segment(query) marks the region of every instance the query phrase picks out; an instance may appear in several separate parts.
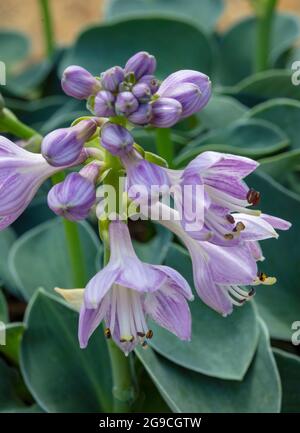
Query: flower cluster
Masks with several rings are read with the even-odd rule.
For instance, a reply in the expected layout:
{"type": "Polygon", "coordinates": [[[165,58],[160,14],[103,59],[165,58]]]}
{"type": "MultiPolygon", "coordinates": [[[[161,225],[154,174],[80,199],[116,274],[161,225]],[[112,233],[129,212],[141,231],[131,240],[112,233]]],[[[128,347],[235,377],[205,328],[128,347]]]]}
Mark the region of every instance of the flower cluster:
{"type": "MultiPolygon", "coordinates": [[[[286,230],[291,226],[287,221],[262,213],[256,208],[261,194],[245,185],[244,178],[257,168],[258,163],[248,158],[214,152],[205,152],[199,155],[182,170],[172,170],[147,159],[141,147],[135,143],[130,131],[133,125],[150,125],[158,127],[168,127],[202,109],[208,102],[211,91],[210,81],[203,73],[187,70],[176,72],[168,77],[160,84],[153,75],[156,67],[156,58],[142,51],[130,58],[124,68],[117,66],[106,71],[98,79],[79,66],[69,66],[63,74],[62,87],[67,94],[79,99],[86,99],[93,116],[77,120],[71,127],[55,130],[42,139],[40,154],[32,153],[3,137],[0,138],[0,230],[12,224],[28,205],[43,182],[56,173],[71,167],[80,166],[79,171],[72,172],[61,182],[53,186],[48,195],[48,205],[55,213],[72,221],[84,220],[96,203],[101,218],[104,208],[95,191],[102,181],[115,185],[121,173],[125,173],[126,181],[119,192],[128,209],[131,204],[135,205],[135,216],[156,215],[156,220],[175,234],[187,248],[192,260],[195,290],[203,302],[224,316],[230,314],[235,306],[240,306],[252,298],[257,284],[273,284],[276,280],[259,271],[257,263],[264,260],[259,241],[279,237],[275,229],[286,230]]],[[[140,342],[144,347],[154,334],[147,324],[148,316],[183,340],[191,339],[191,317],[187,301],[193,299],[192,291],[187,282],[178,272],[168,266],[156,266],[141,262],[135,254],[127,223],[118,215],[114,220],[107,214],[102,234],[110,253],[109,262],[88,283],[85,289],[55,289],[80,312],[79,327],[79,339],[81,347],[86,347],[89,338],[102,321],[106,322],[105,336],[113,338],[124,352],[128,353],[140,342]]]]}
{"type": "Polygon", "coordinates": [[[180,120],[200,111],[207,103],[211,94],[211,84],[209,79],[206,75],[199,72],[187,70],[178,72],[171,75],[160,84],[154,74],[156,69],[156,58],[146,52],[139,52],[129,59],[124,68],[117,66],[111,68],[101,74],[100,78],[93,77],[90,73],[83,68],[76,66],[70,66],[65,70],[62,81],[62,86],[66,94],[78,99],[88,99],[88,105],[94,115],[101,117],[125,116],[133,125],[150,125],[163,128],[172,126],[180,120]]]}

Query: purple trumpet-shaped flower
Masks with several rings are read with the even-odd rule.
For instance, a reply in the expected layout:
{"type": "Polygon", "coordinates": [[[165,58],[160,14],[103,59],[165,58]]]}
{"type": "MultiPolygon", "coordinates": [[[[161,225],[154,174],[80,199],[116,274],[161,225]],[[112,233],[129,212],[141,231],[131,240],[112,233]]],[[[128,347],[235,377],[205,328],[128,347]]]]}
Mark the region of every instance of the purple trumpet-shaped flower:
{"type": "Polygon", "coordinates": [[[80,158],[85,142],[91,138],[96,131],[97,127],[96,121],[92,119],[83,120],[74,126],[58,129],[53,131],[44,137],[41,147],[42,154],[51,166],[61,167],[73,164],[80,158]]]}
{"type": "Polygon", "coordinates": [[[116,115],[114,105],[115,101],[115,97],[110,91],[104,90],[100,90],[102,91],[98,92],[95,98],[93,111],[96,116],[103,117],[107,117],[114,116],[116,115]]]}
{"type": "MultiPolygon", "coordinates": [[[[237,245],[230,247],[219,246],[206,241],[199,241],[192,238],[182,227],[180,223],[180,217],[178,212],[161,203],[157,202],[152,209],[155,215],[168,215],[168,218],[162,218],[158,221],[178,236],[188,249],[192,260],[194,283],[199,297],[209,306],[220,313],[225,316],[231,313],[234,305],[241,306],[245,301],[250,300],[255,293],[253,286],[260,284],[274,284],[277,280],[272,277],[268,277],[264,274],[258,273],[256,261],[263,259],[261,253],[259,245],[256,241],[244,241],[237,245]],[[242,286],[251,286],[248,290],[242,286]]],[[[288,224],[276,218],[274,224],[284,229],[288,228],[288,224]]]]}
{"type": "Polygon", "coordinates": [[[178,272],[166,266],[156,266],[141,262],[136,255],[132,245],[127,225],[119,221],[115,221],[110,223],[109,234],[111,255],[108,265],[92,278],[84,291],[77,291],[78,296],[72,291],[71,297],[67,290],[58,292],[73,304],[79,305],[77,297],[84,300],[80,309],[79,330],[79,341],[82,348],[86,347],[90,337],[104,319],[106,325],[105,336],[111,336],[125,353],[130,352],[139,343],[146,345],[146,339],[150,339],[153,334],[147,324],[147,316],[183,340],[189,340],[191,335],[191,318],[187,300],[193,299],[190,287],[186,281],[178,272]]]}
{"type": "Polygon", "coordinates": [[[48,164],[48,163],[41,154],[32,153],[18,146],[14,143],[4,137],[0,137],[0,230],[4,229],[14,222],[23,212],[32,200],[39,188],[46,179],[60,170],[48,164]]]}
{"type": "Polygon", "coordinates": [[[115,110],[117,114],[122,115],[128,116],[129,115],[137,110],[139,105],[137,98],[132,93],[128,91],[124,91],[124,92],[119,93],[116,99],[115,106],[115,110]]]}
{"type": "Polygon", "coordinates": [[[100,91],[100,84],[98,80],[94,77],[85,69],[79,66],[72,65],[65,69],[61,82],[62,88],[66,94],[77,99],[88,99],[92,95],[96,94],[99,89],[100,91]]]}
{"type": "Polygon", "coordinates": [[[211,94],[211,83],[209,77],[202,73],[191,70],[182,70],[174,73],[167,77],[161,84],[157,92],[160,97],[165,98],[173,98],[179,102],[180,102],[183,108],[182,113],[182,119],[201,110],[206,105],[210,98],[211,94]]]}
{"type": "Polygon", "coordinates": [[[150,123],[153,126],[161,128],[167,128],[172,126],[176,124],[180,120],[182,113],[182,105],[176,100],[171,98],[167,98],[163,97],[156,100],[152,103],[152,115],[150,123]]]}
{"type": "Polygon", "coordinates": [[[129,152],[133,148],[134,140],[132,136],[129,131],[125,128],[119,125],[113,123],[107,122],[101,129],[101,143],[103,147],[109,151],[112,155],[116,155],[120,156],[124,155],[129,152]]]}
{"type": "Polygon", "coordinates": [[[95,182],[99,173],[99,166],[96,162],[90,164],[82,169],[79,173],[72,173],[67,176],[65,180],[52,187],[48,194],[48,204],[54,213],[71,221],[79,221],[87,218],[90,211],[96,200],[95,182]]]}
{"type": "Polygon", "coordinates": [[[101,75],[101,83],[103,88],[108,91],[113,92],[117,91],[119,86],[124,80],[124,72],[122,68],[118,66],[116,66],[109,69],[103,73],[101,75]]]}
{"type": "Polygon", "coordinates": [[[155,57],[146,52],[138,52],[129,59],[126,64],[124,70],[127,75],[133,73],[136,80],[138,80],[145,75],[152,75],[156,68],[156,61],[155,57]]]}

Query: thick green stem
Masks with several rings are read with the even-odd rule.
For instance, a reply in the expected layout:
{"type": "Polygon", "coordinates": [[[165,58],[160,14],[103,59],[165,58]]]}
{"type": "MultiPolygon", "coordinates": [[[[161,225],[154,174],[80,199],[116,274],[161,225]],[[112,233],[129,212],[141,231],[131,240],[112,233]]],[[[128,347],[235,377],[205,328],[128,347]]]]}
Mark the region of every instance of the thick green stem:
{"type": "Polygon", "coordinates": [[[32,138],[36,139],[37,143],[40,143],[43,137],[33,129],[28,126],[19,120],[9,109],[3,108],[0,114],[0,131],[7,132],[11,133],[19,138],[26,140],[32,139],[32,138]]]}
{"type": "MultiPolygon", "coordinates": [[[[130,361],[130,355],[126,357],[112,339],[108,339],[107,342],[110,358],[112,371],[113,385],[114,411],[116,413],[126,413],[130,412],[135,396],[135,387],[133,381],[133,373],[130,361]]],[[[105,163],[112,169],[103,182],[107,185],[113,186],[116,192],[115,197],[116,201],[115,206],[115,210],[118,214],[119,210],[119,183],[120,169],[121,167],[119,159],[113,156],[108,152],[106,150],[105,157],[105,163]]],[[[100,235],[103,241],[104,247],[104,266],[108,263],[110,254],[108,231],[109,221],[107,220],[99,223],[100,235]]]]}
{"type": "Polygon", "coordinates": [[[44,38],[45,46],[45,51],[47,55],[47,57],[51,57],[53,54],[55,50],[55,44],[52,19],[50,8],[48,0],[39,0],[41,12],[43,23],[44,38]]]}
{"type": "Polygon", "coordinates": [[[255,71],[258,72],[268,69],[269,64],[270,46],[271,41],[273,20],[274,16],[274,11],[278,0],[266,0],[263,2],[259,3],[256,8],[257,18],[256,50],[255,59],[255,71]]]}
{"type": "MultiPolygon", "coordinates": [[[[86,277],[84,256],[82,250],[78,224],[77,224],[66,219],[63,219],[64,228],[67,244],[68,252],[72,274],[73,283],[74,287],[80,288],[85,287],[87,282],[86,277]]],[[[52,177],[52,183],[55,184],[61,182],[64,178],[64,174],[61,172],[53,176],[52,177]]]]}
{"type": "Polygon", "coordinates": [[[171,167],[173,162],[174,156],[174,145],[172,141],[171,134],[171,130],[168,128],[157,128],[156,131],[156,146],[158,154],[167,161],[167,162],[170,168],[171,167]]]}

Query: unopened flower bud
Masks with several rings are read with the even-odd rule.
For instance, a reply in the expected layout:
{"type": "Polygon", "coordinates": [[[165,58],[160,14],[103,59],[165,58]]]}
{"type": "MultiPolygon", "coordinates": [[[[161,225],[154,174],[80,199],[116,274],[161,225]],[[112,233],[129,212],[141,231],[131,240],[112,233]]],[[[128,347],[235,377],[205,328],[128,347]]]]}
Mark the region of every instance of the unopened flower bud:
{"type": "Polygon", "coordinates": [[[178,101],[182,106],[182,113],[181,118],[185,118],[201,110],[202,107],[207,104],[207,99],[203,96],[200,90],[196,85],[189,83],[184,83],[168,92],[168,98],[172,98],[178,101]]]}
{"type": "Polygon", "coordinates": [[[139,84],[143,83],[148,85],[152,94],[156,93],[159,87],[160,82],[159,81],[154,75],[145,75],[139,80],[139,84]]]}
{"type": "Polygon", "coordinates": [[[58,215],[66,218],[72,221],[77,221],[85,219],[88,215],[92,206],[93,206],[96,200],[95,184],[78,173],[70,173],[64,181],[52,187],[48,194],[48,204],[52,211],[58,215]]]}
{"type": "Polygon", "coordinates": [[[156,61],[155,57],[146,52],[138,52],[128,60],[125,66],[125,74],[134,73],[135,79],[138,80],[144,75],[152,75],[156,68],[156,61]]]}
{"type": "Polygon", "coordinates": [[[101,83],[103,88],[108,91],[113,92],[117,91],[118,87],[123,80],[124,80],[124,72],[122,68],[118,66],[116,66],[111,68],[104,72],[101,76],[101,83]]]}
{"type": "Polygon", "coordinates": [[[152,108],[151,104],[147,103],[143,103],[145,104],[140,104],[139,108],[133,113],[132,114],[128,116],[128,120],[134,124],[141,125],[145,125],[149,124],[150,121],[152,116],[152,108]]]}
{"type": "Polygon", "coordinates": [[[112,123],[108,122],[104,124],[101,130],[101,143],[103,147],[109,151],[112,155],[116,155],[120,156],[125,154],[129,152],[132,148],[134,143],[134,139],[130,133],[127,129],[119,125],[112,123]]]}
{"type": "Polygon", "coordinates": [[[151,91],[148,85],[144,83],[138,83],[132,88],[132,92],[135,97],[141,102],[146,102],[150,100],[151,96],[151,91]]]}
{"type": "Polygon", "coordinates": [[[102,117],[106,117],[115,116],[115,111],[114,107],[115,97],[110,91],[104,90],[100,90],[102,91],[98,92],[95,98],[94,105],[94,112],[96,116],[102,117]]]}
{"type": "Polygon", "coordinates": [[[96,93],[100,88],[100,84],[98,80],[91,74],[85,69],[79,66],[72,65],[65,69],[61,82],[62,88],[64,92],[68,95],[77,99],[86,99],[90,96],[96,93]]]}
{"type": "Polygon", "coordinates": [[[182,111],[182,107],[180,103],[174,99],[168,98],[161,98],[157,100],[152,104],[152,112],[151,125],[158,127],[165,128],[171,127],[179,121],[181,117],[182,111]]]}
{"type": "Polygon", "coordinates": [[[117,114],[129,115],[130,114],[137,110],[139,104],[137,99],[136,98],[131,92],[127,91],[126,92],[122,92],[118,94],[115,105],[115,109],[117,114]]]}
{"type": "Polygon", "coordinates": [[[74,126],[67,128],[63,128],[55,130],[44,137],[41,147],[42,154],[49,164],[56,167],[61,167],[71,165],[82,161],[78,161],[84,145],[87,140],[93,136],[97,128],[97,123],[92,118],[87,120],[83,120],[74,126]]]}

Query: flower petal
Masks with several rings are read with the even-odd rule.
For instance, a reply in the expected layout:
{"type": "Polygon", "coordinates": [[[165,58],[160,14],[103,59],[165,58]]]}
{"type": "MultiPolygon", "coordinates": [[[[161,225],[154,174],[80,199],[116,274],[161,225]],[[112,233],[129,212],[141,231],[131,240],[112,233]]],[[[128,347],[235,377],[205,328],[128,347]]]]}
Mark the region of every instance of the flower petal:
{"type": "Polygon", "coordinates": [[[84,296],[84,289],[68,289],[54,288],[55,291],[65,299],[65,301],[78,311],[80,311],[83,302],[84,296]]]}

